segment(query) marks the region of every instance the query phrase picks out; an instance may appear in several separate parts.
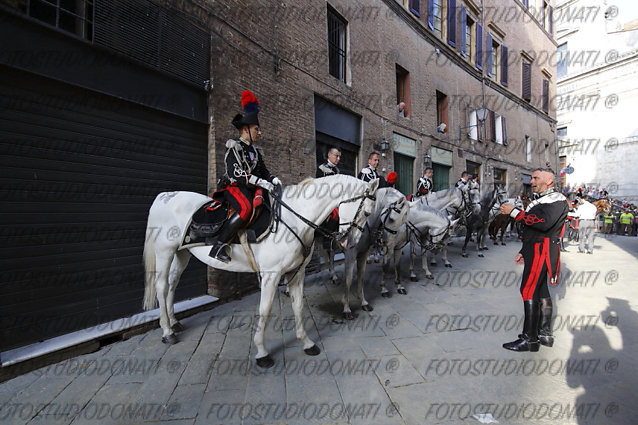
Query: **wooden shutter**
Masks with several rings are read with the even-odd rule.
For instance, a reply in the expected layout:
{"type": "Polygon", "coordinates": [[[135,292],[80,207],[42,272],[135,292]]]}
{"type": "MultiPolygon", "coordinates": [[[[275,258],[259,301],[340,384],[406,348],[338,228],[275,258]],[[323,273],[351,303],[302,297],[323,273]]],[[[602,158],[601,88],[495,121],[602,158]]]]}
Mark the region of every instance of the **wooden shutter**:
{"type": "Polygon", "coordinates": [[[529,102],[531,99],[531,63],[523,62],[522,65],[522,95],[523,99],[529,102]]]}
{"type": "Polygon", "coordinates": [[[501,47],[501,83],[502,85],[507,87],[508,85],[508,50],[507,46],[503,45],[501,47]]]}
{"type": "Polygon", "coordinates": [[[503,144],[504,146],[508,146],[507,134],[506,127],[506,118],[503,116],[501,116],[502,136],[503,144]]]}
{"type": "Polygon", "coordinates": [[[433,20],[433,16],[434,10],[433,0],[428,0],[428,12],[427,21],[428,27],[432,30],[434,30],[433,20]]]}
{"type": "Polygon", "coordinates": [[[452,47],[456,47],[456,0],[448,0],[447,4],[448,8],[447,13],[448,11],[448,44],[452,46],[452,47]]]}
{"type": "Polygon", "coordinates": [[[476,67],[477,69],[482,70],[482,57],[483,53],[482,44],[482,25],[477,23],[476,26],[476,67]]]}
{"type": "Polygon", "coordinates": [[[411,12],[418,17],[420,17],[420,0],[410,0],[410,7],[409,7],[411,12]]]}
{"type": "Polygon", "coordinates": [[[461,36],[460,41],[461,45],[460,46],[460,51],[462,56],[466,57],[467,55],[466,49],[467,39],[466,26],[467,28],[467,14],[465,6],[461,6],[461,19],[460,17],[461,22],[460,35],[461,36]]]}
{"type": "Polygon", "coordinates": [[[487,139],[490,141],[495,142],[496,140],[496,132],[495,115],[494,111],[490,110],[489,109],[488,116],[488,127],[487,125],[488,132],[487,139]]]}
{"type": "Polygon", "coordinates": [[[545,113],[549,113],[549,80],[545,79],[543,80],[542,93],[542,108],[545,113]]]}
{"type": "Polygon", "coordinates": [[[549,17],[548,15],[549,23],[549,32],[552,36],[554,34],[553,29],[553,7],[551,6],[550,5],[548,11],[549,17]]]}
{"type": "Polygon", "coordinates": [[[493,59],[492,55],[493,49],[492,42],[492,38],[491,34],[487,33],[487,42],[486,65],[487,69],[486,69],[488,77],[492,77],[492,71],[493,59]]]}

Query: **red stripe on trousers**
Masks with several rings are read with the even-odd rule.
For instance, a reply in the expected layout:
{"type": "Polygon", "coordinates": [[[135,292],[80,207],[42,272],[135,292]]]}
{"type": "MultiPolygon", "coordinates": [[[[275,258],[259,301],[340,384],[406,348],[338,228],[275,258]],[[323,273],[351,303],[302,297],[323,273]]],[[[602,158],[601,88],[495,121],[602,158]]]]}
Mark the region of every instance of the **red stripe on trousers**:
{"type": "Polygon", "coordinates": [[[543,266],[542,256],[538,252],[538,247],[539,243],[534,243],[534,255],[531,270],[522,292],[522,296],[524,301],[532,299],[536,286],[540,272],[543,266]]]}
{"type": "Polygon", "coordinates": [[[230,185],[227,189],[232,196],[238,201],[240,205],[240,209],[241,209],[239,213],[240,217],[243,221],[247,221],[251,212],[251,206],[249,201],[244,195],[238,188],[230,185]]]}

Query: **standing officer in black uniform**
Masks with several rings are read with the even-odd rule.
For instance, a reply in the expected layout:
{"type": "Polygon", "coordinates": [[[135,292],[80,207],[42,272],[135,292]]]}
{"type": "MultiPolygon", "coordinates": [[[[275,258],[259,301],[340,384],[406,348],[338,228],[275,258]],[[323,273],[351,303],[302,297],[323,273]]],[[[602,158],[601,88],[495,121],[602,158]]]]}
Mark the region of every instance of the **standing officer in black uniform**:
{"type": "Polygon", "coordinates": [[[554,189],[555,173],[549,168],[538,168],[531,174],[531,189],[540,196],[530,203],[524,212],[508,202],[500,206],[501,213],[508,214],[518,222],[523,223],[522,247],[515,257],[516,264],[525,264],[520,291],[523,299],[525,316],[523,331],[517,340],[503,344],[503,348],[514,351],[538,351],[541,344],[549,347],[553,346],[554,338],[551,331],[552,303],[547,283],[548,275],[552,285],[557,283],[560,271],[560,255],[559,244],[568,210],[568,206],[565,196],[554,189]]]}

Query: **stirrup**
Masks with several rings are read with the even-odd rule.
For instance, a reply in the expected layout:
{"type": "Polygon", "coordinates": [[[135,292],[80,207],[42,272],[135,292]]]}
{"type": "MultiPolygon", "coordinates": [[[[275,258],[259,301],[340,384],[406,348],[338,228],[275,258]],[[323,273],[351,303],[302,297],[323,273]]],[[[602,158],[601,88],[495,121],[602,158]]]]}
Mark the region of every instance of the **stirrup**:
{"type": "Polygon", "coordinates": [[[216,245],[213,245],[210,252],[209,251],[209,256],[217,260],[222,262],[227,263],[231,261],[231,257],[229,255],[227,251],[229,247],[227,244],[217,241],[216,245]]]}

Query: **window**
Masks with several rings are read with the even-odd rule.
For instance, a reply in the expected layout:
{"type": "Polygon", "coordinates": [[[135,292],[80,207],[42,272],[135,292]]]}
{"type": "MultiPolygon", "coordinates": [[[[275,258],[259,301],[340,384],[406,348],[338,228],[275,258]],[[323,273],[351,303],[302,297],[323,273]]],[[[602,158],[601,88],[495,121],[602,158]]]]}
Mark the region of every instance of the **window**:
{"type": "Polygon", "coordinates": [[[558,54],[557,67],[557,77],[561,77],[567,75],[567,55],[568,57],[567,43],[562,43],[564,44],[559,45],[557,49],[558,54]]]}
{"type": "Polygon", "coordinates": [[[529,136],[526,135],[525,138],[525,143],[526,161],[531,163],[532,157],[531,140],[529,136]]]}
{"type": "Polygon", "coordinates": [[[396,84],[397,106],[397,110],[402,117],[409,118],[410,116],[410,103],[409,80],[409,72],[397,64],[396,67],[396,84]],[[402,103],[406,104],[402,115],[398,109],[398,105],[402,103]]]}
{"type": "Polygon", "coordinates": [[[526,101],[531,102],[531,63],[523,60],[522,65],[522,98],[526,101]]]}
{"type": "Polygon", "coordinates": [[[84,39],[93,40],[93,1],[87,0],[31,0],[28,4],[28,15],[38,20],[84,39]]]}
{"type": "Polygon", "coordinates": [[[494,184],[494,189],[496,189],[498,185],[499,186],[505,187],[507,182],[506,180],[507,178],[505,169],[494,168],[493,170],[494,184]]]}
{"type": "Polygon", "coordinates": [[[567,127],[565,126],[566,127],[561,127],[557,128],[556,133],[557,137],[560,138],[565,138],[567,135],[567,127]]]}
{"type": "Polygon", "coordinates": [[[507,143],[506,121],[505,117],[497,114],[495,114],[495,142],[507,146],[508,142],[507,143]]]}
{"type": "Polygon", "coordinates": [[[542,92],[542,109],[547,115],[549,112],[549,80],[545,79],[543,79],[542,92]]]}
{"type": "Polygon", "coordinates": [[[328,6],[328,36],[329,66],[329,74],[343,82],[346,82],[346,68],[347,46],[346,32],[347,22],[332,9],[328,6]]]}
{"type": "Polygon", "coordinates": [[[500,63],[499,58],[500,46],[498,42],[494,40],[491,34],[487,34],[487,45],[488,49],[487,56],[487,76],[496,81],[498,81],[498,64],[500,63]]]}
{"type": "Polygon", "coordinates": [[[448,100],[447,96],[443,93],[436,91],[437,107],[437,126],[443,123],[447,126],[446,127],[443,133],[447,133],[449,128],[448,119],[448,100]]]}
{"type": "Polygon", "coordinates": [[[442,12],[443,14],[442,5],[442,0],[429,0],[428,7],[428,26],[437,34],[439,38],[443,38],[442,17],[442,12]]]}
{"type": "Polygon", "coordinates": [[[472,34],[474,26],[474,21],[471,17],[467,17],[466,12],[464,7],[462,7],[462,31],[461,50],[461,54],[472,62],[475,58],[474,57],[474,51],[472,48],[472,41],[473,39],[472,34]]]}
{"type": "Polygon", "coordinates": [[[466,160],[466,164],[465,169],[468,173],[473,175],[474,176],[479,175],[480,177],[481,171],[480,172],[481,164],[468,160],[466,160]]]}

